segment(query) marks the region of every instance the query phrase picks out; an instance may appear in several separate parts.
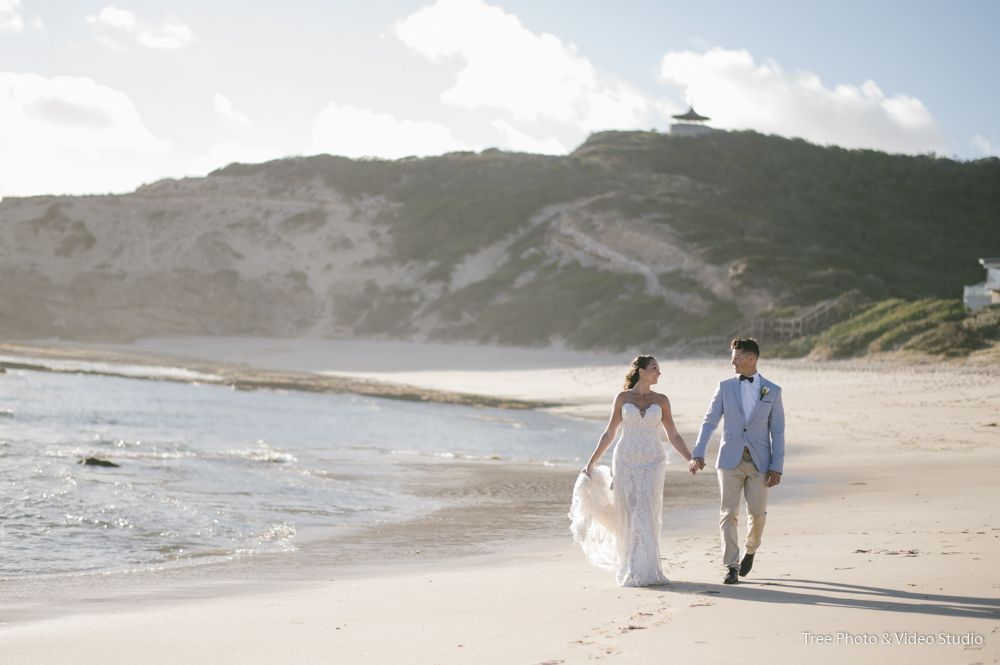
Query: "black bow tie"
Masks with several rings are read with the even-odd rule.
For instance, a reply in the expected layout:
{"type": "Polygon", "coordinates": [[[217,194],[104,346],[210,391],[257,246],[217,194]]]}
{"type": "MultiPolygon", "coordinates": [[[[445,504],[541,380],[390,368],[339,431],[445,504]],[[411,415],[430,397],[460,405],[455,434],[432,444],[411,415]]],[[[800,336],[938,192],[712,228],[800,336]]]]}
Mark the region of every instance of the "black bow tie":
{"type": "Polygon", "coordinates": [[[745,380],[751,382],[749,383],[753,383],[754,379],[753,375],[749,377],[748,376],[740,375],[740,380],[741,382],[745,380]]]}

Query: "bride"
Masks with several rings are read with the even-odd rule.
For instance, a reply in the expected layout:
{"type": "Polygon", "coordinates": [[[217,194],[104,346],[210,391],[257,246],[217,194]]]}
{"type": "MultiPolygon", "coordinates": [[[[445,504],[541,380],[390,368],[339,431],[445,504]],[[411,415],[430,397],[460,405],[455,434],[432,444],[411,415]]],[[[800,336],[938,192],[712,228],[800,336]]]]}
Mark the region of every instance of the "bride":
{"type": "Polygon", "coordinates": [[[643,586],[668,583],[660,565],[659,549],[666,456],[659,434],[661,424],[672,446],[689,462],[688,469],[693,475],[700,468],[674,425],[667,396],[650,390],[660,377],[660,369],[655,357],[641,354],[634,359],[626,376],[624,390],[617,395],[609,423],[590,460],[577,479],[569,515],[575,543],[580,545],[592,565],[615,572],[619,586],[643,586]],[[611,472],[606,466],[594,466],[615,440],[620,428],[622,433],[613,453],[611,472]]]}

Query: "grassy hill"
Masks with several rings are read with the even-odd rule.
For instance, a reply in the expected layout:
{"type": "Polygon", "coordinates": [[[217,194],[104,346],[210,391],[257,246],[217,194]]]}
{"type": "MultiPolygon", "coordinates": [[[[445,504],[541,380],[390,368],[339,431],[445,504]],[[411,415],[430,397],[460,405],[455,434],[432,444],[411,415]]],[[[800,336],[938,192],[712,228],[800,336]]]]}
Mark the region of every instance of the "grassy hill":
{"type": "Polygon", "coordinates": [[[959,300],[926,299],[915,301],[893,298],[883,301],[857,306],[851,317],[835,324],[819,333],[801,338],[787,344],[771,348],[770,353],[777,357],[809,357],[817,360],[840,359],[896,351],[912,351],[951,358],[967,356],[973,352],[993,346],[1000,338],[1000,306],[993,305],[971,314],[959,300]]]}
{"type": "Polygon", "coordinates": [[[114,308],[117,336],[155,334],[156,320],[173,332],[393,336],[535,345],[562,342],[582,348],[668,345],[680,337],[709,333],[766,310],[790,310],[850,291],[872,301],[956,298],[963,285],[981,281],[980,254],[1000,255],[1000,159],[961,162],[932,156],[908,156],[826,147],[746,131],[677,138],[650,132],[607,132],[594,135],[568,157],[488,151],[396,160],[354,160],[326,155],[226,167],[203,179],[163,182],[120,197],[44,197],[0,202],[0,252],[11,275],[7,294],[0,296],[0,313],[32,312],[31,326],[0,323],[0,329],[69,336],[82,329],[93,339],[104,335],[98,317],[111,297],[145,305],[142,318],[114,308]],[[172,231],[176,247],[136,255],[172,231]],[[75,309],[73,293],[87,293],[88,310],[75,309]],[[212,285],[211,294],[195,293],[198,282],[212,285]]]}
{"type": "Polygon", "coordinates": [[[942,157],[893,155],[871,150],[850,150],[750,132],[728,132],[696,137],[676,137],[650,132],[606,132],[594,135],[568,158],[487,151],[394,161],[357,161],[327,156],[255,166],[233,165],[217,173],[232,174],[263,170],[281,182],[321,175],[330,186],[352,195],[384,195],[400,205],[382,221],[392,226],[398,258],[435,258],[446,268],[465,255],[527,224],[532,215],[546,205],[611,193],[602,205],[629,217],[642,217],[667,224],[716,263],[740,262],[739,281],[770,285],[791,302],[815,301],[856,287],[871,297],[953,297],[966,284],[981,281],[980,254],[988,248],[1000,253],[1000,160],[994,157],[965,163],[942,157]],[[676,192],[656,179],[657,175],[681,176],[697,186],[690,191],[676,192]]]}
{"type": "MultiPolygon", "coordinates": [[[[631,170],[681,175],[713,187],[716,194],[669,217],[669,223],[716,262],[740,261],[740,281],[770,285],[799,303],[834,296],[853,287],[872,297],[954,297],[964,285],[983,279],[978,259],[985,248],[1000,248],[1000,161],[996,157],[966,163],[932,156],[902,156],[867,150],[846,150],[749,132],[733,132],[684,139],[651,134],[598,134],[573,154],[578,158],[625,166],[631,170]]],[[[671,209],[669,196],[643,201],[646,215],[671,209]]]]}

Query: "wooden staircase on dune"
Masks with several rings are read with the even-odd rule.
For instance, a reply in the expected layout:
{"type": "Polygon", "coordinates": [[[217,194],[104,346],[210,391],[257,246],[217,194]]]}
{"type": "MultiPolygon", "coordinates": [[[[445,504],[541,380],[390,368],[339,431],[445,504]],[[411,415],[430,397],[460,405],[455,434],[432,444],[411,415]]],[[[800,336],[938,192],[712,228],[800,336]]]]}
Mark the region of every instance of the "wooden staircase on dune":
{"type": "Polygon", "coordinates": [[[725,329],[713,334],[681,340],[664,350],[662,355],[666,358],[681,358],[696,352],[713,354],[727,350],[731,340],[737,337],[753,337],[763,342],[786,343],[800,337],[817,332],[839,320],[843,302],[839,299],[830,299],[819,302],[794,316],[774,317],[763,315],[746,318],[734,327],[725,329]]]}

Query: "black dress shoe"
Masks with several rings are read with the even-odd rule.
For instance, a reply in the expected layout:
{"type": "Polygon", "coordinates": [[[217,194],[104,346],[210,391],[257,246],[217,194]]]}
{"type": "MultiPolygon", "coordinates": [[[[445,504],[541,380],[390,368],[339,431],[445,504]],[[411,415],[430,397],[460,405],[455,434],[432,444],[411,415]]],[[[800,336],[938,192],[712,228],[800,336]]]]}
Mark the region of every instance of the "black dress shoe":
{"type": "Polygon", "coordinates": [[[738,577],[738,569],[735,567],[730,567],[726,575],[722,580],[724,584],[736,584],[739,582],[738,577]]]}
{"type": "Polygon", "coordinates": [[[745,554],[740,566],[739,571],[739,576],[745,576],[751,571],[753,564],[754,558],[754,554],[745,554]]]}

